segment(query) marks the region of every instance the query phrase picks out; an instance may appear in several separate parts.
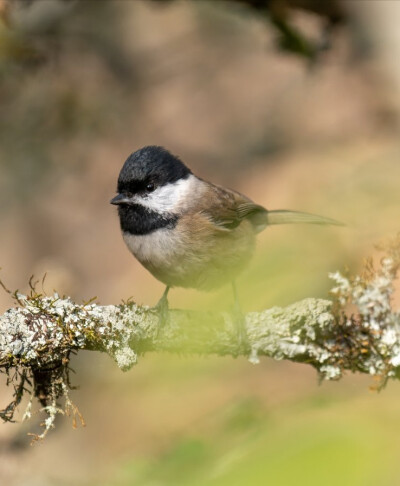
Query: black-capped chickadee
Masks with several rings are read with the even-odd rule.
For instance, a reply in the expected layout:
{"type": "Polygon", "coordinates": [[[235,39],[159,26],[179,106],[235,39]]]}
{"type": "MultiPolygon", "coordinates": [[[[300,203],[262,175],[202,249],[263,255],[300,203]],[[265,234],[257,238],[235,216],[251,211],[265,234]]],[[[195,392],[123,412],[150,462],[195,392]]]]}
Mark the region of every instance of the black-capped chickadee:
{"type": "Polygon", "coordinates": [[[111,200],[111,204],[117,205],[123,238],[129,249],[144,267],[167,287],[158,305],[165,309],[169,287],[182,287],[209,290],[232,282],[248,262],[254,250],[256,234],[269,225],[288,223],[341,224],[332,219],[301,212],[282,210],[268,210],[238,192],[208,182],[198,177],[177,157],[160,146],[146,146],[130,155],[124,164],[118,178],[117,195],[111,200]]]}

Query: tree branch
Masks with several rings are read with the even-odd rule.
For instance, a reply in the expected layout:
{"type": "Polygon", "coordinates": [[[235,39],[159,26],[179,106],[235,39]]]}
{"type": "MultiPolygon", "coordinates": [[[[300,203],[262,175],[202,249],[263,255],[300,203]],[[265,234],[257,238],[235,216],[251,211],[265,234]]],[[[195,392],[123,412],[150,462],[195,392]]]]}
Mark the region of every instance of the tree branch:
{"type": "Polygon", "coordinates": [[[113,357],[121,369],[126,370],[136,363],[138,355],[151,351],[225,355],[250,355],[253,361],[262,355],[312,364],[323,372],[326,359],[323,343],[319,343],[317,336],[324,335],[335,319],[331,312],[332,302],[324,300],[308,299],[284,308],[274,308],[258,313],[254,312],[246,315],[245,320],[250,349],[244,350],[239,344],[234,316],[229,313],[200,312],[177,310],[170,310],[168,321],[159,332],[157,312],[146,307],[140,307],[132,303],[116,306],[101,306],[93,303],[80,305],[67,298],[61,298],[57,295],[48,297],[39,295],[29,297],[17,295],[21,307],[10,309],[0,317],[0,366],[6,368],[17,364],[37,368],[47,368],[50,364],[61,362],[71,350],[94,350],[106,352],[113,357]]]}
{"type": "Polygon", "coordinates": [[[71,353],[81,350],[94,350],[108,353],[122,370],[127,370],[135,364],[139,356],[151,351],[164,351],[188,354],[246,356],[254,364],[263,356],[309,364],[315,368],[322,379],[339,379],[346,370],[380,377],[380,387],[390,378],[400,378],[400,314],[392,309],[393,284],[400,265],[400,236],[385,248],[387,256],[382,259],[379,267],[375,269],[371,261],[367,261],[363,273],[354,277],[344,276],[338,272],[330,276],[336,283],[332,291],[333,301],[309,298],[284,308],[275,307],[261,312],[248,313],[245,317],[245,325],[248,337],[248,349],[243,349],[238,338],[237,325],[232,314],[224,313],[171,310],[166,324],[159,330],[157,312],[147,307],[141,307],[131,302],[120,305],[101,306],[95,303],[77,304],[67,297],[47,296],[36,291],[36,286],[31,284],[31,295],[13,294],[18,305],[0,316],[0,371],[7,374],[8,384],[14,386],[14,399],[0,414],[4,421],[12,421],[17,407],[26,391],[32,395],[25,416],[30,416],[30,406],[34,397],[38,399],[47,415],[42,438],[53,425],[57,413],[81,416],[69,398],[69,362],[71,353]],[[345,312],[350,304],[356,313],[349,315],[345,312]],[[65,403],[62,408],[58,403],[62,397],[65,403]]]}

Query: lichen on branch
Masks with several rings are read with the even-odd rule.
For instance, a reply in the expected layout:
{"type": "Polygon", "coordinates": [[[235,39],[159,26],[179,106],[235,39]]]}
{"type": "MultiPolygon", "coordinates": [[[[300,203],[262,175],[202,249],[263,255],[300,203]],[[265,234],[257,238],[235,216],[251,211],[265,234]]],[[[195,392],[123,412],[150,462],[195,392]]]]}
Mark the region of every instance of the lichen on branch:
{"type": "Polygon", "coordinates": [[[37,291],[37,285],[31,284],[30,295],[12,294],[17,305],[0,316],[0,371],[7,375],[7,384],[14,387],[14,399],[0,413],[2,420],[12,421],[17,407],[26,393],[30,398],[24,417],[30,417],[32,401],[38,399],[46,415],[43,432],[33,438],[43,438],[54,425],[55,417],[59,414],[71,415],[82,422],[82,417],[70,398],[69,366],[71,354],[83,349],[108,353],[122,370],[127,370],[137,363],[138,357],[148,352],[167,351],[183,354],[188,353],[245,356],[254,363],[264,356],[307,364],[315,368],[322,379],[339,379],[346,370],[368,374],[379,378],[379,386],[383,386],[389,378],[400,378],[400,315],[392,306],[394,284],[400,264],[400,238],[397,238],[383,249],[385,253],[377,268],[368,260],[362,273],[353,277],[339,272],[330,275],[334,283],[331,300],[309,298],[284,308],[277,307],[243,316],[249,344],[245,349],[238,336],[236,319],[231,313],[202,312],[171,310],[166,324],[160,329],[157,311],[131,302],[115,305],[101,306],[94,302],[74,303],[70,297],[49,296],[37,291]]]}

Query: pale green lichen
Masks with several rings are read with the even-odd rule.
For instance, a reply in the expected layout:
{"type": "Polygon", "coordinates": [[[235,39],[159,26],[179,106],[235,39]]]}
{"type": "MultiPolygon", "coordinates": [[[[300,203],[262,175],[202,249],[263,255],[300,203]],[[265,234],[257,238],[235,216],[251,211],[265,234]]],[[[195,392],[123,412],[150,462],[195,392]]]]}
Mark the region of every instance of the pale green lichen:
{"type": "Polygon", "coordinates": [[[76,304],[69,298],[62,298],[57,295],[34,298],[18,294],[18,301],[23,307],[8,310],[1,318],[0,351],[0,362],[6,359],[9,354],[15,356],[21,363],[30,364],[58,361],[64,357],[66,348],[73,349],[83,348],[91,341],[94,347],[104,348],[116,360],[120,367],[126,370],[137,362],[137,357],[129,343],[134,339],[137,332],[135,322],[143,322],[143,311],[133,304],[122,308],[117,306],[99,306],[93,303],[89,304],[76,304]]]}
{"type": "Polygon", "coordinates": [[[343,314],[342,327],[358,331],[352,333],[352,340],[364,344],[359,350],[364,356],[357,364],[358,369],[373,375],[378,375],[382,377],[384,384],[388,378],[398,376],[400,361],[400,313],[392,309],[392,297],[394,290],[394,284],[400,264],[400,247],[400,237],[385,248],[388,255],[381,259],[380,266],[376,269],[371,260],[367,261],[365,273],[354,277],[347,277],[338,272],[330,274],[331,279],[335,282],[335,286],[331,291],[340,306],[344,308],[348,305],[356,306],[358,313],[358,321],[356,326],[354,317],[343,314]]]}
{"type": "Polygon", "coordinates": [[[307,362],[311,360],[316,368],[323,374],[325,369],[322,365],[328,361],[330,355],[324,347],[318,346],[315,342],[317,335],[327,331],[334,323],[334,317],[331,312],[332,302],[326,300],[306,299],[286,308],[274,308],[258,313],[251,313],[246,316],[246,324],[250,341],[254,343],[250,357],[254,360],[254,354],[265,354],[279,360],[288,359],[307,362]]]}
{"type": "Polygon", "coordinates": [[[16,407],[20,402],[25,391],[29,390],[29,384],[33,384],[30,401],[22,419],[27,419],[31,414],[32,398],[35,394],[43,405],[42,410],[47,416],[43,423],[43,433],[33,437],[37,439],[43,438],[53,426],[57,414],[67,414],[71,410],[75,410],[74,414],[79,416],[79,412],[69,398],[69,358],[71,351],[81,349],[96,349],[105,351],[113,357],[122,370],[128,370],[137,360],[137,355],[130,345],[136,334],[135,319],[142,315],[134,304],[127,306],[111,306],[101,307],[94,303],[77,304],[67,297],[62,298],[57,294],[50,296],[37,294],[32,287],[32,293],[27,296],[16,293],[15,298],[19,307],[8,310],[0,319],[0,371],[6,372],[9,377],[9,383],[14,385],[14,399],[0,414],[5,421],[12,421],[16,407]],[[64,401],[63,407],[57,403],[62,397],[64,401]],[[14,368],[15,372],[10,372],[14,368]]]}

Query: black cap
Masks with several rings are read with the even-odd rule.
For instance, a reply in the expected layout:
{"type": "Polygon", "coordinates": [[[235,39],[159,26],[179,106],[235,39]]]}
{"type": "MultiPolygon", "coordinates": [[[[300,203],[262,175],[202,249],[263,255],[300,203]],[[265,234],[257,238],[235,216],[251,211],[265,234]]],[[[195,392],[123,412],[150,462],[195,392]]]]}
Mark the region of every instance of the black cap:
{"type": "Polygon", "coordinates": [[[182,163],[178,157],[173,155],[161,146],[147,146],[138,150],[130,155],[124,164],[120,172],[118,182],[118,192],[122,192],[127,189],[131,192],[135,192],[135,188],[147,183],[151,182],[157,185],[163,185],[187,178],[192,172],[182,163]]]}

